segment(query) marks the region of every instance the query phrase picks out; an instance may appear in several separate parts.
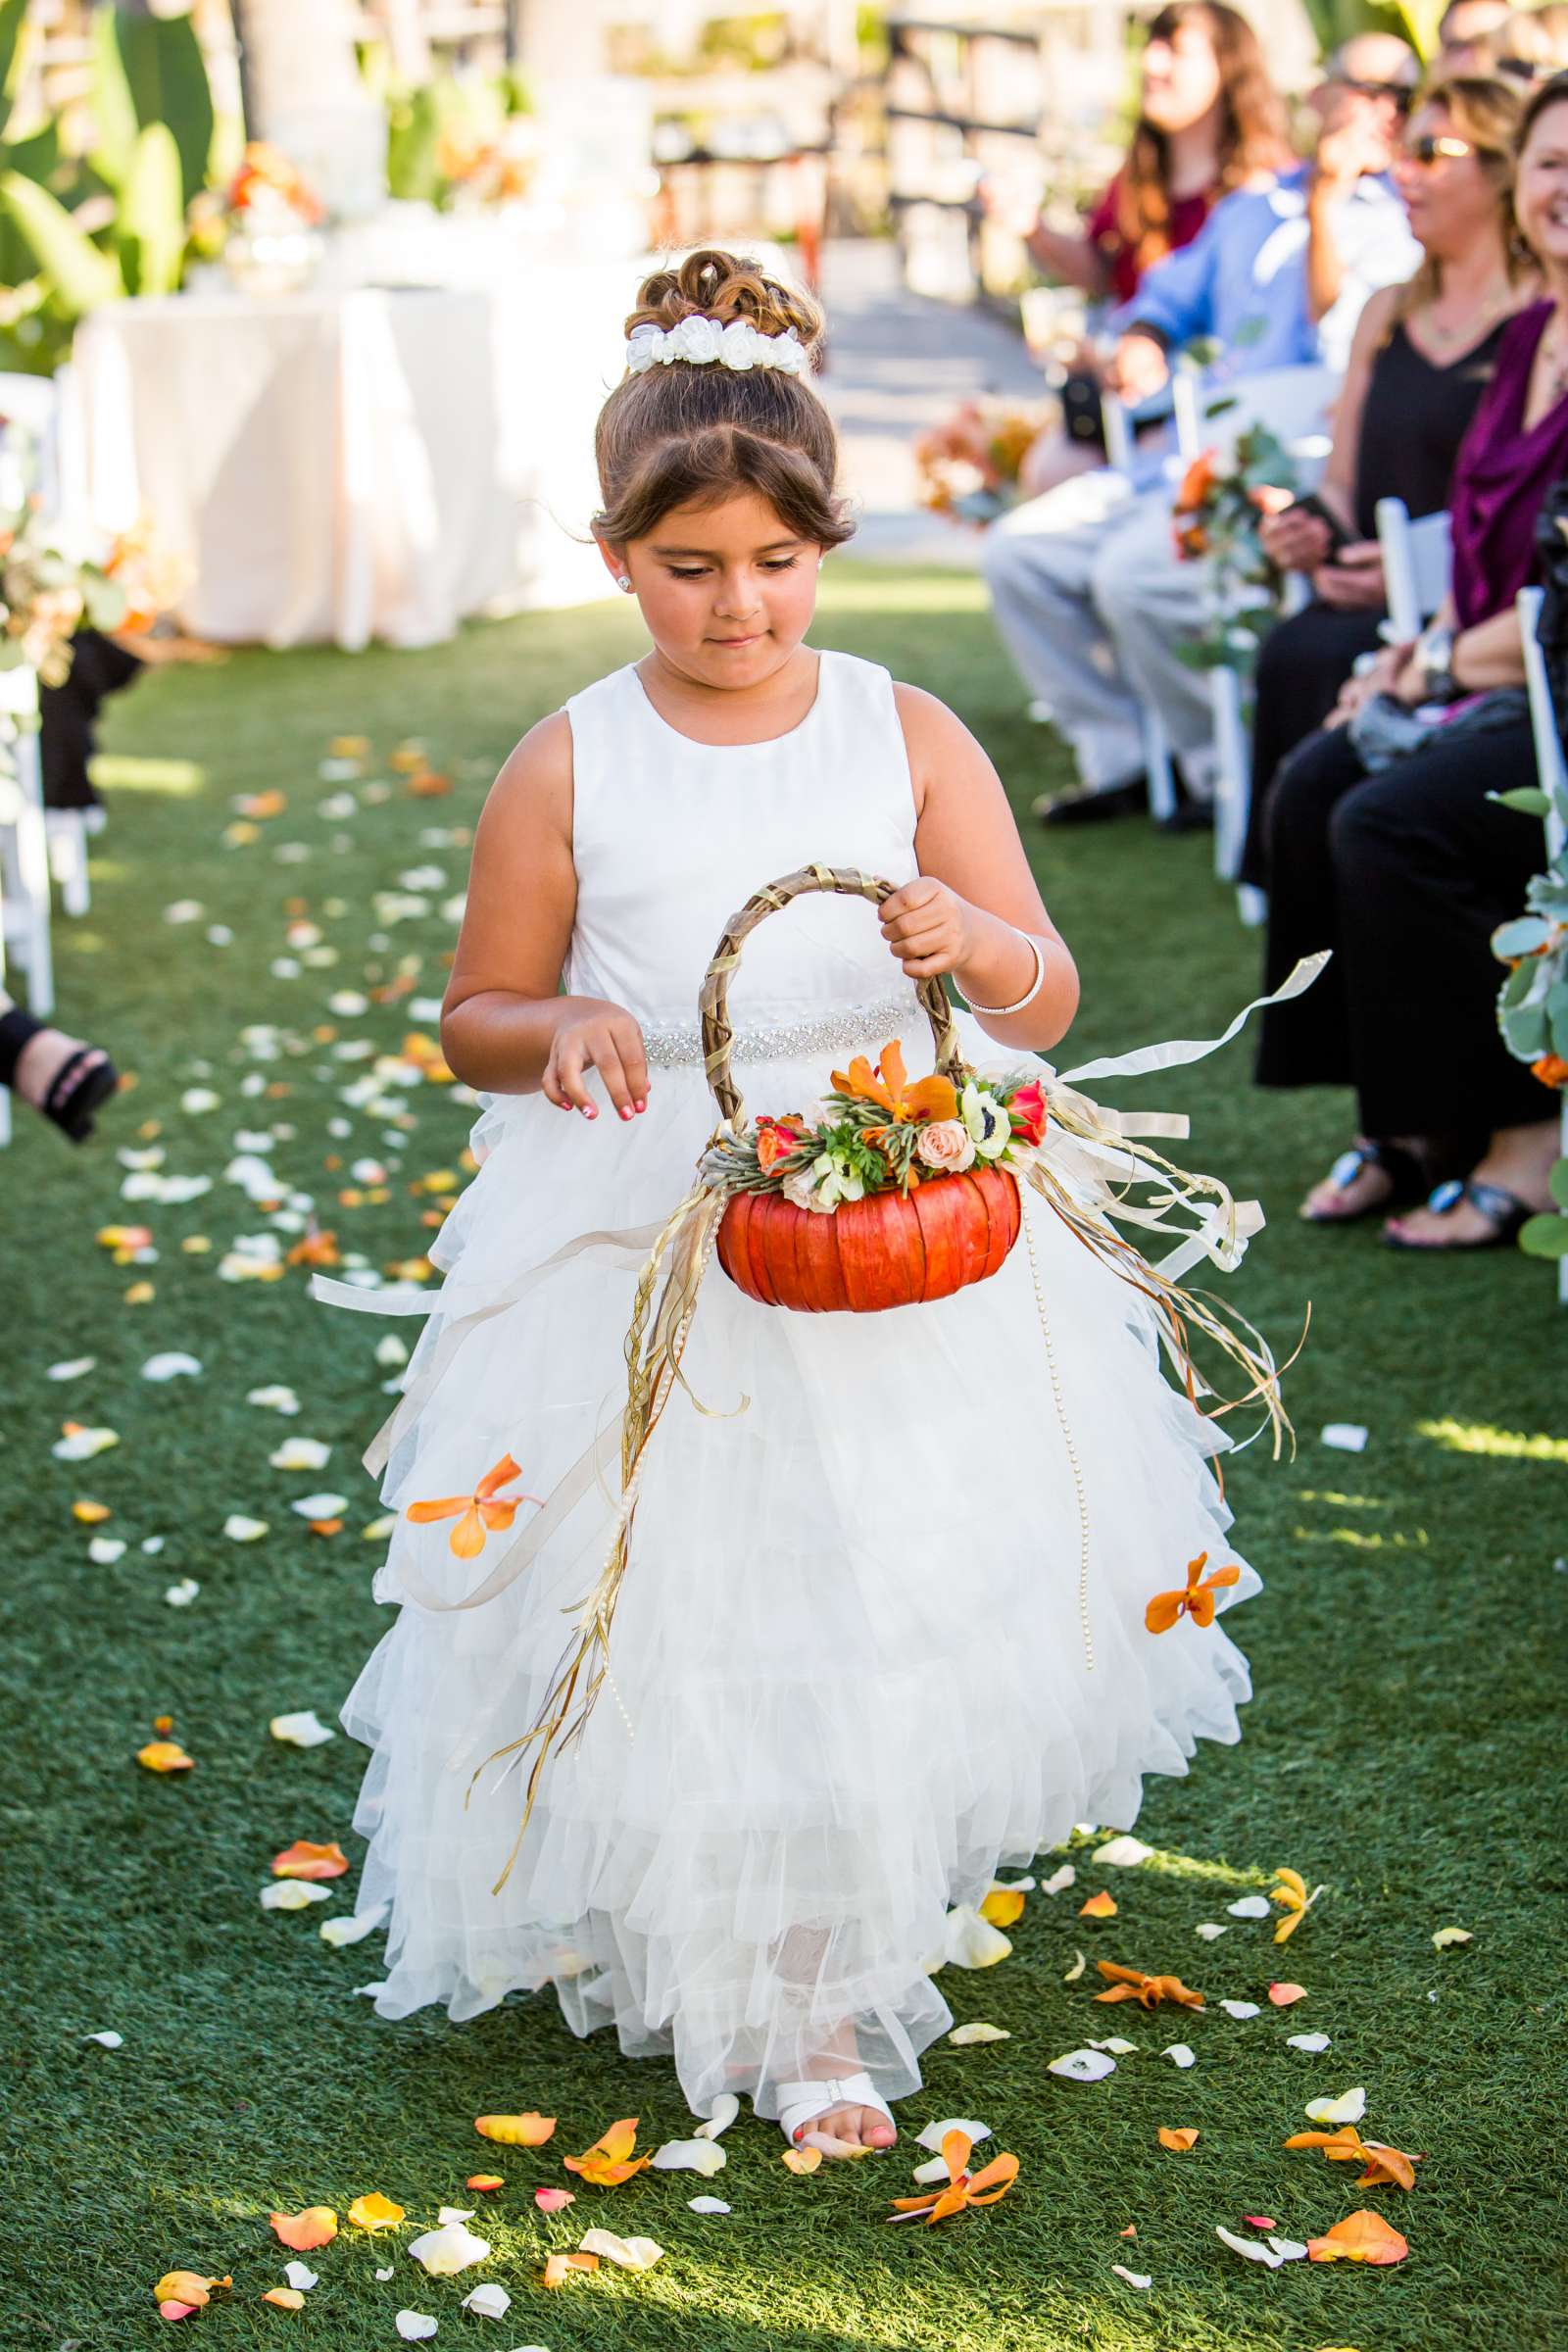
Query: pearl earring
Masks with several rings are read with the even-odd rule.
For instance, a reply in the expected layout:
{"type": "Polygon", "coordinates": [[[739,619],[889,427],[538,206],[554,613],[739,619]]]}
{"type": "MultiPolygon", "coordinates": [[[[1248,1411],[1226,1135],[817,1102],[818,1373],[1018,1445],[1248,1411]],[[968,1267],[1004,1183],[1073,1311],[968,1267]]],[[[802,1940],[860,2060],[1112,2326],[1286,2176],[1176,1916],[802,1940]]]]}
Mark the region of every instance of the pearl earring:
{"type": "Polygon", "coordinates": [[[617,576],[617,585],[624,591],[630,591],[632,584],[629,575],[622,573],[617,576]]]}

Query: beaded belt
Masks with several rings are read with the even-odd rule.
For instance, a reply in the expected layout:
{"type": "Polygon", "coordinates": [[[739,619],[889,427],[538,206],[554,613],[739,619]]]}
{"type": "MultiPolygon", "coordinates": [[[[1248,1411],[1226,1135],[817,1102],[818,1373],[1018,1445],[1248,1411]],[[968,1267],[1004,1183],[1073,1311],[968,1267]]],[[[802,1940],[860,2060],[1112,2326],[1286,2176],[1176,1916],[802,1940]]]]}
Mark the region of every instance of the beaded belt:
{"type": "MultiPolygon", "coordinates": [[[[908,988],[872,1003],[846,1008],[817,1018],[734,1033],[731,1054],[737,1061],[823,1055],[873,1043],[880,1047],[910,1015],[912,1000],[908,988]]],[[[657,1067],[703,1066],[703,1050],[698,1029],[643,1027],[648,1063],[657,1067]]]]}

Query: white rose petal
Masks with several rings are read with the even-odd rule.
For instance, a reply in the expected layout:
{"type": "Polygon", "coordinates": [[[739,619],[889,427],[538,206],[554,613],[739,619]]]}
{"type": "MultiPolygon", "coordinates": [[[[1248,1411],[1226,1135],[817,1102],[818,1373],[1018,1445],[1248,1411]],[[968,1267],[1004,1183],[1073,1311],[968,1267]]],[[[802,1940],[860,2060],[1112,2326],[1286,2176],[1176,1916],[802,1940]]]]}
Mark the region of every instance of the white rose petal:
{"type": "Polygon", "coordinates": [[[375,1931],[384,1916],[384,1909],[371,1914],[330,1919],[322,1923],[319,1933],[321,1940],[335,1948],[343,1948],[357,1943],[375,1931]]]}
{"type": "Polygon", "coordinates": [[[733,2209],[722,2200],[710,2195],[701,2195],[688,2200],[689,2209],[701,2215],[727,2215],[733,2209]]]}
{"type": "Polygon", "coordinates": [[[166,1538],[160,1535],[147,1538],[142,1541],[140,1548],[144,1555],[155,1556],[161,1553],[166,1546],[166,1538]]]}
{"type": "Polygon", "coordinates": [[[1321,1442],[1331,1449],[1359,1453],[1365,1449],[1369,1433],[1365,1426],[1346,1423],[1332,1423],[1324,1426],[1321,1432],[1321,1442]]]}
{"type": "Polygon", "coordinates": [[[492,2248],[488,2242],[471,2232],[462,2223],[450,2223],[434,2230],[425,2232],[408,2244],[407,2253],[433,2277],[453,2276],[488,2258],[492,2248]]]}
{"type": "Polygon", "coordinates": [[[391,2266],[375,2268],[373,2275],[377,2281],[384,2282],[391,2280],[394,2276],[394,2270],[391,2266]]]}
{"type": "Polygon", "coordinates": [[[1288,2036],[1288,2045],[1309,2053],[1319,2053],[1331,2047],[1331,2038],[1327,2034],[1319,2032],[1308,2032],[1288,2036]]]}
{"type": "Polygon", "coordinates": [[[1271,2269],[1281,2267],[1282,2258],[1270,2245],[1258,2240],[1245,2239],[1220,2226],[1216,2226],[1216,2235],[1239,2256],[1271,2269]]]}
{"type": "Polygon", "coordinates": [[[1134,2054],[1141,2046],[1122,2036],[1110,2036],[1092,2042],[1089,2046],[1098,2050],[1107,2051],[1114,2056],[1134,2054]]]}
{"type": "Polygon", "coordinates": [[[1249,2019],[1259,2014],[1259,2004],[1231,1999],[1221,1999],[1218,2004],[1228,2015],[1237,2020],[1249,2019]]]}
{"type": "Polygon", "coordinates": [[[200,1591],[199,1582],[188,1577],[166,1589],[164,1598],[169,1605],[178,1607],[188,1606],[197,1596],[200,1591]]]}
{"type": "Polygon", "coordinates": [[[330,1443],[295,1435],[287,1440],[269,1456],[270,1466],[287,1471],[318,1470],[325,1466],[332,1450],[330,1443]]]}
{"type": "Polygon", "coordinates": [[[1104,1864],[1116,1867],[1134,1867],[1151,1858],[1154,1849],[1133,1836],[1127,1835],[1114,1838],[1095,1851],[1092,1858],[1097,1865],[1104,1864]]]}
{"type": "Polygon", "coordinates": [[[1121,2278],[1136,2289],[1146,2290],[1152,2286],[1152,2275],[1137,2273],[1119,2263],[1111,2266],[1113,2273],[1121,2278]]]}
{"type": "Polygon", "coordinates": [[[409,1351],[405,1345],[394,1334],[388,1334],[378,1342],[374,1353],[375,1362],[383,1366],[394,1367],[403,1365],[408,1361],[409,1351]]]}
{"type": "Polygon", "coordinates": [[[165,1383],[181,1376],[199,1377],[203,1368],[199,1360],[192,1355],[181,1351],[170,1351],[153,1355],[142,1366],[142,1378],[157,1383],[165,1383]]]}
{"type": "Polygon", "coordinates": [[[331,1899],[331,1890],[305,1881],[290,1879],[271,1882],[261,1890],[260,1899],[262,1907],[269,1910],[298,1911],[331,1899]]]}
{"type": "Polygon", "coordinates": [[[511,2306],[512,2299],[509,2293],[499,2282],[487,2281],[475,2287],[464,2300],[463,2309],[481,2317],[498,2320],[504,2317],[511,2306]]]}
{"type": "Polygon", "coordinates": [[[442,2226],[453,2223],[466,2223],[473,2218],[474,2209],[461,2209],[447,2205],[441,2205],[438,2209],[437,2221],[442,2226]]]}
{"type": "Polygon", "coordinates": [[[1360,2122],[1366,2113],[1366,2093],[1364,2087],[1356,2086],[1338,2096],[1322,2096],[1307,2103],[1305,2112],[1310,2121],[1332,2127],[1360,2122]]]}
{"type": "Polygon", "coordinates": [[[1250,1894],[1242,1897],[1226,1906],[1228,1913],[1234,1917],[1250,1919],[1269,1918],[1273,1915],[1271,1905],[1266,1897],[1256,1894],[1250,1894]]]}
{"type": "MultiPolygon", "coordinates": [[[[410,2309],[402,2309],[395,2315],[395,2324],[399,2336],[410,2341],[428,2339],[436,2333],[438,2324],[435,2317],[419,2313],[410,2309]]],[[[385,2275],[392,2276],[390,2271],[385,2275]]]]}
{"type": "Polygon", "coordinates": [[[1212,1941],[1230,1931],[1224,1924],[1205,1922],[1196,1925],[1195,1934],[1206,1941],[1212,1941]]]}
{"type": "Polygon", "coordinates": [[[312,1521],[334,1518],[341,1515],[348,1507],[347,1497],[333,1493],[317,1493],[292,1502],[291,1508],[302,1517],[312,1521]]]}
{"type": "Polygon", "coordinates": [[[722,2092],[717,2096],[712,2114],[704,2122],[696,2127],[693,2136],[699,2140],[716,2140],[736,2120],[740,2111],[740,2101],[733,2092],[722,2092]]]}
{"type": "Polygon", "coordinates": [[[1084,2082],[1097,2082],[1114,2072],[1116,2067],[1115,2059],[1101,2050],[1083,2048],[1063,2055],[1050,2062],[1048,2071],[1061,2079],[1084,2082]]]}
{"type": "Polygon", "coordinates": [[[943,2139],[948,2133],[956,2131],[966,2135],[972,2143],[977,2143],[991,2136],[992,2128],[982,2122],[960,2118],[948,2118],[928,2124],[916,2137],[916,2144],[940,2153],[943,2139]]]}
{"type": "Polygon", "coordinates": [[[1085,1973],[1086,1965],[1086,1957],[1082,1950],[1075,1949],[1073,1965],[1063,1975],[1062,1982],[1071,1984],[1079,1981],[1085,1973]]]}
{"type": "Polygon", "coordinates": [[[589,2229],[580,2242],[580,2250],[593,2252],[622,2267],[639,2271],[650,2269],[662,2257],[663,2250],[650,2238],[642,2236],[623,2238],[604,2228],[589,2229]]]}
{"type": "Polygon", "coordinates": [[[333,1739],[336,1734],[321,1722],[314,1709],[275,1716],[270,1723],[270,1736],[276,1740],[304,1748],[314,1747],[333,1739]]]}
{"type": "Polygon", "coordinates": [[[916,2185],[927,2186],[939,2182],[946,2183],[950,2178],[948,2166],[944,2158],[938,2156],[920,2164],[913,2169],[912,2179],[916,2185]]]}
{"type": "Polygon", "coordinates": [[[1042,1883],[1041,1891],[1053,1896],[1075,1885],[1077,1876],[1075,1866],[1065,1863],[1049,1879],[1042,1883]]]}
{"type": "Polygon", "coordinates": [[[52,1446],[51,1452],[54,1458],[70,1462],[77,1462],[91,1458],[119,1444],[119,1434],[112,1429],[82,1427],[68,1433],[52,1446]]]}
{"type": "Polygon", "coordinates": [[[123,2035],[117,2032],[111,2030],[91,2033],[85,2035],[84,2039],[110,2049],[118,2049],[123,2045],[123,2035]]]}
{"type": "Polygon", "coordinates": [[[1305,2243],[1271,2234],[1267,2241],[1283,2262],[1308,2259],[1308,2248],[1305,2243]]]}
{"type": "Polygon", "coordinates": [[[947,2039],[951,2045],[961,2048],[986,2044],[1010,2038],[1010,2032],[988,2023],[977,2021],[956,2028],[948,2034],[947,2039]]]}
{"type": "Polygon", "coordinates": [[[269,1523],[237,1513],[231,1515],[225,1520],[222,1533],[234,1542],[247,1543],[259,1541],[269,1533],[269,1523]]]}
{"type": "Polygon", "coordinates": [[[288,2285],[297,2291],[308,2292],[318,2282],[318,2275],[311,2271],[308,2266],[298,2261],[290,2261],[285,2267],[285,2275],[288,2285]]]}
{"type": "Polygon", "coordinates": [[[1162,2054],[1172,2061],[1177,2067],[1184,2070],[1190,2068],[1196,2063],[1195,2054],[1191,2046],[1183,2043],[1168,2046],[1162,2054]]]}
{"type": "Polygon", "coordinates": [[[182,924],[200,919],[204,911],[201,903],[194,900],[182,900],[169,905],[164,908],[164,919],[171,924],[182,924]]]}
{"type": "Polygon", "coordinates": [[[666,2170],[688,2170],[710,2178],[726,2165],[726,2152],[712,2140],[694,2138],[683,2140],[673,2140],[662,2144],[652,2156],[650,2169],[666,2170]]]}
{"type": "Polygon", "coordinates": [[[957,1905],[946,1917],[942,1956],[928,1970],[951,1964],[966,1969],[980,1969],[995,1965],[1009,1955],[1013,1947],[1008,1937],[982,1917],[973,1905],[957,1905]]]}
{"type": "Polygon", "coordinates": [[[220,1106],[220,1097],[211,1089],[198,1087],[185,1090],[180,1097],[180,1108],[192,1115],[210,1112],[220,1106]]]}
{"type": "Polygon", "coordinates": [[[90,1355],[57,1362],[47,1368],[46,1377],[52,1381],[63,1382],[79,1378],[94,1369],[97,1361],[96,1357],[90,1355]]]}
{"type": "Polygon", "coordinates": [[[301,1408],[297,1395],[292,1388],[282,1384],[256,1388],[247,1393],[246,1401],[250,1404],[277,1411],[281,1414],[291,1416],[298,1413],[301,1408]]]}
{"type": "Polygon", "coordinates": [[[95,1536],[89,1543],[88,1557],[94,1565],[110,1565],[119,1560],[127,1549],[124,1540],[95,1536]]]}

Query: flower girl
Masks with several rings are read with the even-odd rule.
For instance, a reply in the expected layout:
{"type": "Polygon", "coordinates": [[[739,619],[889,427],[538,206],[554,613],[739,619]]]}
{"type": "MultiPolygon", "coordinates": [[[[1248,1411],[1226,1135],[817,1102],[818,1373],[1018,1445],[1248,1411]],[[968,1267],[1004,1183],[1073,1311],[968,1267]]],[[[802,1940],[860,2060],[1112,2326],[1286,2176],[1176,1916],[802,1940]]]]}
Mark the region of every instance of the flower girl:
{"type": "MultiPolygon", "coordinates": [[[[953,2023],[937,1982],[948,1913],[1085,1822],[1131,1827],[1146,1774],[1185,1774],[1199,1738],[1235,1742],[1250,1670],[1215,1615],[1261,1589],[1250,1567],[1183,1578],[1229,1523],[1209,1458],[1228,1441],[1160,1364],[1171,1288],[1105,1219],[1127,1135],[1175,1130],[1099,1114],[1041,1061],[1073,1020],[1079,991],[986,753],[941,701],[869,662],[808,644],[819,565],[848,537],[831,422],[810,379],[821,320],[809,300],[723,252],[650,276],[628,325],[627,369],[598,416],[599,543],[612,581],[639,605],[650,648],[535,725],[506,761],[485,805],[441,1031],[446,1059],[481,1096],[472,1182],[431,1252],[445,1273],[394,1416],[368,1457],[399,1521],[375,1595],[401,1608],[343,1707],[343,1724],[372,1749],[355,1821],[368,1841],[360,1908],[390,1915],[382,2016],[441,2001],[460,2019],[550,1983],[574,2034],[612,2024],[627,2054],[669,2054],[695,2113],[732,2092],[831,2154],[894,2141],[891,2103],[918,2087],[920,2053],[953,2023]],[[924,1295],[871,1313],[852,1245],[879,1184],[927,1253],[924,1295]],[[840,1311],[791,1312],[765,1219],[792,1216],[840,1311]],[[956,1201],[993,1253],[942,1291],[944,1219],[956,1201]],[[723,1200],[745,1200],[754,1243],[710,1220],[681,1261],[675,1236],[723,1200]],[[732,1107],[742,1085],[765,1117],[715,1128],[710,1086],[732,1107]],[[682,1309],[652,1320],[658,1275],[685,1266],[682,1309]],[[927,1012],[939,1034],[939,1069],[909,1080],[927,1012]],[[664,1332],[660,1381],[638,1338],[664,1332]]],[[[1249,1225],[1221,1187],[1198,1180],[1208,1202],[1187,1253],[1232,1263],[1249,1225]]]]}

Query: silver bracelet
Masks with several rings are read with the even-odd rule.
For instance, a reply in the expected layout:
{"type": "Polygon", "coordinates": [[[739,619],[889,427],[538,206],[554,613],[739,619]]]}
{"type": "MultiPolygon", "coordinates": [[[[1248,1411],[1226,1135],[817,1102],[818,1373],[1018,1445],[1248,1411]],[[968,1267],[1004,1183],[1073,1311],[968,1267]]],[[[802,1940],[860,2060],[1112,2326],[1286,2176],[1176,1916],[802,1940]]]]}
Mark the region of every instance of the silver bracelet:
{"type": "Polygon", "coordinates": [[[972,1013],[993,1016],[1009,1016],[1026,1008],[1038,994],[1043,984],[1045,969],[1045,959],[1039,941],[1031,935],[1016,931],[1015,935],[1027,940],[1035,956],[1035,971],[1032,983],[1026,993],[1013,1004],[1000,1006],[983,1004],[971,999],[967,1001],[969,1009],[972,1013]]]}

